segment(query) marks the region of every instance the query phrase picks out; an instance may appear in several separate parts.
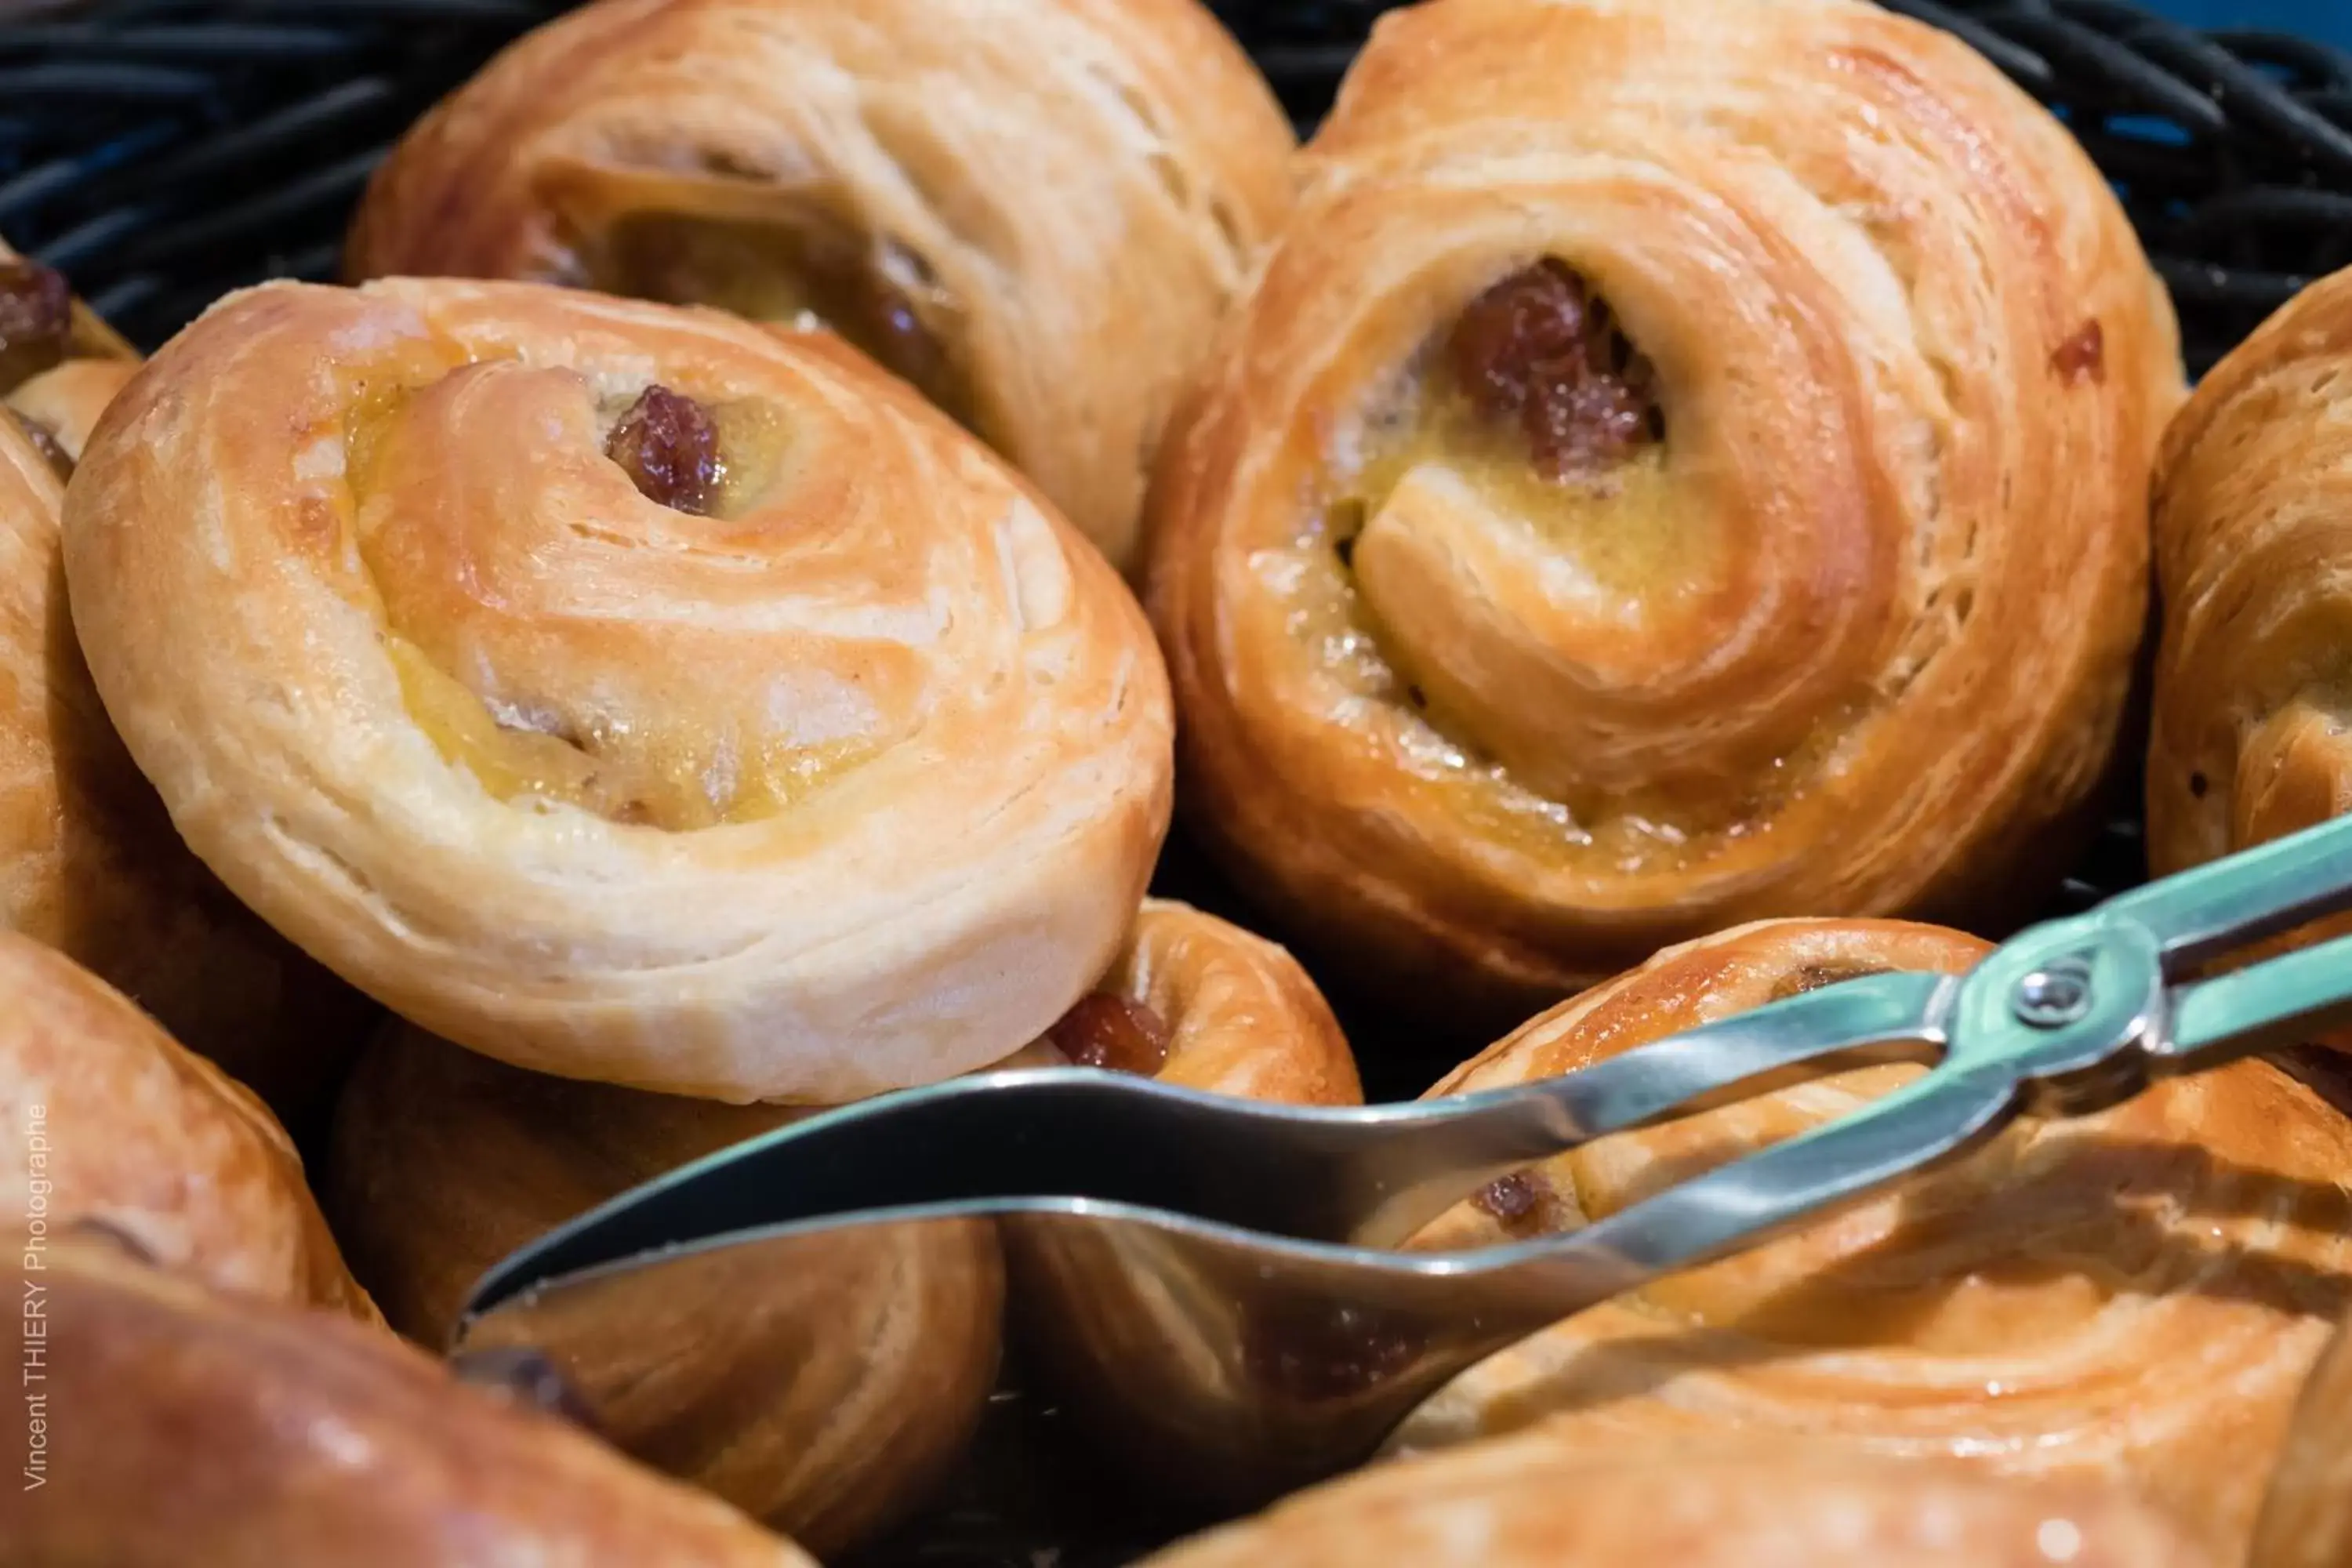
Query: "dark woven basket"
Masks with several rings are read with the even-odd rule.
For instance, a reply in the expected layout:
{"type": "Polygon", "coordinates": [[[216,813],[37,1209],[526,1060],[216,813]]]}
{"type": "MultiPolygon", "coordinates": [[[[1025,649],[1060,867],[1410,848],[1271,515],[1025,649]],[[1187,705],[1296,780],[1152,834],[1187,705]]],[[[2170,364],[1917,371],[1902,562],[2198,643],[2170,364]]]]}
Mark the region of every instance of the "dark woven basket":
{"type": "MultiPolygon", "coordinates": [[[[226,289],[274,277],[331,278],[349,214],[369,174],[397,133],[514,37],[568,5],[552,0],[69,0],[0,22],[0,236],[68,272],[89,300],[136,342],[152,349],[226,289]]],[[[2191,369],[2200,371],[2311,279],[2352,262],[2352,56],[2293,36],[2240,31],[2201,34],[2153,17],[2121,0],[1886,0],[1893,7],[1958,33],[2065,121],[2115,182],[2179,305],[2191,369]]],[[[985,1445],[937,1517],[866,1557],[874,1563],[1109,1565],[1168,1534],[1051,1434],[1055,1416],[1009,1394],[989,1419],[1016,1434],[985,1445]]],[[[1394,0],[1209,0],[1257,58],[1303,131],[1318,120],[1373,19],[1394,0]]],[[[1349,1016],[1375,1096],[1410,1095],[1477,1041],[1395,1041],[1375,1018],[1349,1016]]],[[[2134,778],[2116,779],[2116,817],[2066,887],[2062,906],[2080,909],[2144,875],[2134,778]]],[[[1160,890],[1231,910],[1240,902],[1179,843],[1163,868],[1160,890]]]]}
{"type": "MultiPolygon", "coordinates": [[[[564,6],[560,0],[92,0],[0,25],[0,234],[73,274],[91,300],[133,339],[152,347],[227,288],[271,277],[328,278],[352,201],[392,137],[516,35],[564,6]]],[[[2255,33],[2197,34],[2114,0],[1894,0],[1895,7],[1952,29],[2064,117],[2116,183],[2181,308],[2192,366],[2200,369],[2311,278],[2352,261],[2352,56],[2297,37],[2255,33]]],[[[1386,0],[1213,0],[1230,26],[1254,49],[1302,127],[1321,114],[1347,62],[1386,0]]]]}

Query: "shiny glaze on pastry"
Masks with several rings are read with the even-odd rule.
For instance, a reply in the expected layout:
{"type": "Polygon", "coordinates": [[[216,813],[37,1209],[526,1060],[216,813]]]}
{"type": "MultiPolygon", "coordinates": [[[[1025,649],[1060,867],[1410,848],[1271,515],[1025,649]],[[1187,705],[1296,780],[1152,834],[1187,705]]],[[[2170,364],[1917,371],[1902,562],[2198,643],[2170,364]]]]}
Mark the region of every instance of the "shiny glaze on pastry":
{"type": "Polygon", "coordinates": [[[2171,311],[2102,177],[2058,124],[1952,37],[1848,1],[1438,0],[1384,16],[1307,155],[1302,201],[1170,437],[1154,491],[1150,599],[1179,692],[1190,814],[1204,838],[1339,963],[1457,1004],[1482,992],[1513,1016],[1679,940],[1766,914],[1929,912],[1974,919],[2031,900],[2063,861],[2049,853],[2106,763],[2145,609],[2147,463],[2181,381],[2171,311]]]}
{"type": "MultiPolygon", "coordinates": [[[[827,1324],[824,1344],[793,1344],[765,1315],[808,1271],[797,1255],[781,1272],[687,1295],[671,1280],[659,1291],[692,1320],[672,1336],[634,1317],[565,1359],[607,1434],[636,1457],[697,1481],[821,1552],[867,1538],[918,1502],[961,1450],[996,1367],[996,1258],[959,1233],[873,1239],[823,1282],[840,1310],[786,1322],[827,1324]]],[[[331,1208],[394,1326],[430,1346],[448,1342],[467,1290],[494,1262],[539,1234],[642,1182],[810,1113],[781,1106],[730,1106],[528,1074],[399,1026],[364,1053],[345,1092],[331,1154],[331,1208]]],[[[1211,1091],[1301,1103],[1353,1103],[1361,1098],[1345,1041],[1312,984],[1282,950],[1185,906],[1151,901],[1108,976],[1051,1034],[1080,1057],[1211,1091]],[[1157,1062],[1135,1059],[1139,1039],[1163,1047],[1157,1062]]],[[[1066,1065],[1070,1054],[1042,1040],[1004,1066],[1066,1065]]],[[[756,1255],[736,1265],[757,1277],[756,1255]]]]}
{"type": "Polygon", "coordinates": [[[1651,1563],[1682,1568],[2227,1568],[2184,1539],[2163,1517],[2116,1488],[1990,1479],[1953,1464],[1704,1445],[1652,1455],[1591,1456],[1534,1433],[1360,1473],[1294,1497],[1259,1517],[1196,1538],[1147,1559],[1148,1568],[1622,1568],[1651,1563]]]}
{"type": "Polygon", "coordinates": [[[833,1101],[952,1075],[1002,1058],[1060,1015],[1115,953],[1166,825],[1171,725],[1163,670],[1135,603],[1099,557],[996,459],[856,354],[720,316],[528,284],[398,281],[352,289],[277,284],[230,297],[163,349],[108,411],[66,505],[66,565],[76,626],[107,710],[189,843],[243,899],[320,960],[421,1026],[520,1066],[586,1079],[736,1100],[833,1101]]]}
{"type": "Polygon", "coordinates": [[[33,377],[62,363],[82,361],[134,362],[137,352],[71,291],[68,282],[56,270],[22,256],[0,238],[0,395],[11,394],[33,377]]]}
{"type": "Polygon", "coordinates": [[[2158,570],[2165,613],[2147,776],[2148,854],[2158,873],[2181,869],[2320,822],[2352,806],[2352,576],[2346,568],[2352,556],[2352,270],[2308,288],[2213,369],[2168,430],[2157,475],[2153,514],[2158,570]]]}
{"type": "Polygon", "coordinates": [[[2272,1477],[2246,1568],[2340,1568],[2352,1559],[2352,1330],[2340,1328],[2305,1384],[2282,1452],[2272,1477]]]}
{"type": "MultiPolygon", "coordinates": [[[[1392,1445],[1410,1451],[1538,1426],[1569,1449],[1602,1456],[1706,1436],[1770,1444],[1813,1437],[1878,1455],[1960,1458],[2004,1474],[2122,1479],[2164,1507],[2202,1546],[2238,1562],[2302,1381],[2352,1292],[2352,1121],[2274,1067],[2252,1061],[2157,1087],[2090,1119],[2021,1122],[1970,1157],[1747,1254],[1677,1276],[1556,1325],[1470,1370],[1407,1418],[1392,1445]]],[[[1960,973],[1986,951],[1980,941],[1948,930],[1897,922],[1793,921],[1750,926],[1683,946],[1534,1020],[1445,1079],[1433,1093],[1487,1089],[1574,1070],[1677,1030],[1848,977],[1887,969],[1960,973]]],[[[1420,1247],[1480,1246],[1567,1228],[1859,1106],[1917,1069],[1884,1066],[1800,1085],[1657,1129],[1613,1137],[1496,1184],[1415,1238],[1420,1247]]]]}
{"type": "Polygon", "coordinates": [[[286,1133],[257,1098],[205,1059],[183,1048],[125,998],[66,957],[26,937],[0,931],[0,1111],[23,1153],[0,1168],[0,1202],[22,1220],[27,1281],[46,1271],[47,1251],[75,1235],[94,1229],[145,1259],[215,1288],[299,1305],[329,1306],[372,1321],[375,1311],[352,1279],[306,1184],[299,1160],[286,1133]]]}
{"type": "Polygon", "coordinates": [[[289,1118],[305,1121],[366,1029],[367,1004],[307,960],[231,897],[187,850],[113,731],[89,680],[67,609],[58,528],[64,480],[106,404],[137,367],[73,315],[45,296],[70,301],[62,285],[28,282],[26,265],[0,248],[0,360],[42,366],[12,385],[0,371],[0,930],[16,930],[64,951],[154,1013],[179,1039],[223,1065],[289,1118]],[[44,316],[45,339],[8,334],[44,316]],[[34,303],[9,292],[14,279],[34,303]]]}
{"type": "Polygon", "coordinates": [[[1349,1043],[1313,980],[1285,949],[1223,920],[1173,900],[1146,900],[1120,954],[1090,996],[1005,1067],[1088,1065],[1139,1071],[1180,1087],[1279,1103],[1359,1104],[1363,1095],[1349,1043]]]}
{"type": "Polygon", "coordinates": [[[556,1419],[457,1384],[443,1367],[393,1337],[321,1314],[211,1294],[87,1245],[62,1253],[44,1286],[51,1334],[45,1392],[54,1440],[45,1484],[0,1488],[0,1564],[16,1568],[103,1563],[110,1568],[272,1568],[332,1563],[338,1568],[507,1568],[524,1563],[588,1568],[813,1568],[809,1558],[713,1500],[646,1472],[556,1419]]]}
{"type": "MultiPolygon", "coordinates": [[[[62,491],[50,458],[0,416],[0,925],[60,949],[134,998],[184,1040],[298,1121],[321,1108],[331,1081],[366,1031],[370,1006],[245,909],[189,852],[115,733],[89,679],[68,612],[58,529],[62,491]]],[[[19,394],[47,411],[87,394],[95,379],[65,365],[19,394]]],[[[65,424],[59,446],[78,448],[80,433],[65,424]]]]}
{"type": "MultiPolygon", "coordinates": [[[[608,1313],[613,1325],[567,1323],[565,1342],[541,1345],[571,1381],[601,1432],[636,1458],[694,1481],[822,1552],[861,1538],[920,1499],[961,1450],[996,1370],[1000,1263],[987,1237],[889,1234],[832,1258],[821,1282],[797,1254],[788,1268],[761,1270],[757,1256],[739,1260],[742,1272],[682,1288],[676,1279],[608,1313]],[[789,1310],[802,1290],[821,1287],[838,1304],[821,1314],[789,1310]]],[[[513,1248],[632,1186],[811,1112],[772,1105],[731,1106],[526,1073],[396,1024],[363,1053],[345,1091],[330,1150],[329,1205],[363,1278],[374,1283],[392,1324],[432,1349],[450,1344],[467,1290],[513,1248]]]]}
{"type": "Polygon", "coordinates": [[[612,0],[550,23],[511,48],[412,131],[372,185],[347,252],[352,276],[457,275],[565,281],[791,323],[813,314],[905,376],[1023,468],[1119,565],[1131,562],[1147,469],[1178,386],[1288,202],[1291,131],[1250,61],[1193,0],[612,0]]]}

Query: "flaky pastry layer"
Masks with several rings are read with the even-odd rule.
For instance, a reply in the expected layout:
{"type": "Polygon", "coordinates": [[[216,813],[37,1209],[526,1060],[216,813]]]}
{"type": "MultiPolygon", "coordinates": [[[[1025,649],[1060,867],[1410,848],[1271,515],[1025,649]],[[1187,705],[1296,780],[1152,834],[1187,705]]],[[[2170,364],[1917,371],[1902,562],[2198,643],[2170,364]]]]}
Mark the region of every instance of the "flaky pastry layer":
{"type": "Polygon", "coordinates": [[[1164,675],[1143,619],[1114,573],[1023,481],[894,382],[825,339],[789,336],[720,316],[534,285],[395,280],[358,290],[279,284],[230,297],[163,349],[110,409],[83,459],[65,510],[66,567],[75,624],[105,707],[185,840],[235,892],[314,955],[420,1026],[525,1068],[725,1100],[835,1101],[952,1075],[1000,1058],[1058,1016],[1117,952],[1166,826],[1171,718],[1164,675]],[[647,489],[656,470],[699,488],[688,510],[647,489]]]}

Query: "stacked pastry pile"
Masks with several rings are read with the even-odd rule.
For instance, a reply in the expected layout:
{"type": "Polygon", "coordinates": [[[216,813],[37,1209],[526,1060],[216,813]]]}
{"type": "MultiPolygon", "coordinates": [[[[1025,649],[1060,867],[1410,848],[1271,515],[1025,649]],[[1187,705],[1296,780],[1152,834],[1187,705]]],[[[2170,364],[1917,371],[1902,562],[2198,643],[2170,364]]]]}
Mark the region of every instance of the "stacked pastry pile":
{"type": "MultiPolygon", "coordinates": [[[[41,268],[0,263],[0,1096],[60,1154],[27,1173],[25,1281],[55,1300],[54,1394],[82,1431],[73,1458],[0,1505],[0,1563],[753,1563],[849,1550],[916,1510],[964,1446],[996,1372],[996,1254],[977,1232],[843,1251],[820,1278],[725,1278],[634,1324],[600,1384],[572,1388],[525,1356],[477,1358],[469,1388],[431,1363],[473,1279],[517,1244],[639,1182],[818,1108],[1012,1062],[1076,1063],[1272,1100],[1356,1100],[1357,1067],[1315,983],[1281,946],[1147,890],[1174,805],[1273,930],[1337,988],[1450,1037],[1503,1037],[1433,1093],[1566,1073],[1689,1026],[1864,973],[1962,970],[2051,889],[2122,764],[2154,563],[2165,612],[2147,792],[2158,868],[2183,867],[2347,807],[2352,555],[2330,510],[2352,423],[2352,278],[2320,286],[2242,349],[2185,407],[2172,310],[2103,179],[2063,130],[1958,42],[1854,0],[1436,0],[1388,16],[1303,151],[1248,61],[1194,0],[602,0],[526,37],[415,129],[376,178],[351,240],[352,287],[270,285],[226,299],[141,367],[41,268]],[[761,1303],[822,1288],[841,1302],[821,1343],[784,1331],[761,1303]],[[302,1133],[334,1236],[271,1109],[302,1133]]],[[[2352,1529],[2332,1327],[2352,1303],[2352,1120],[2278,1067],[2249,1062],[2068,1124],[2026,1123],[1932,1180],[1559,1324],[1471,1371],[1413,1415],[1370,1468],[1171,1553],[1200,1563],[2336,1563],[2352,1529]]],[[[1611,1141],[1497,1183],[1413,1243],[1469,1247],[1576,1226],[1886,1090],[1909,1068],[1877,1068],[1611,1141]]]]}

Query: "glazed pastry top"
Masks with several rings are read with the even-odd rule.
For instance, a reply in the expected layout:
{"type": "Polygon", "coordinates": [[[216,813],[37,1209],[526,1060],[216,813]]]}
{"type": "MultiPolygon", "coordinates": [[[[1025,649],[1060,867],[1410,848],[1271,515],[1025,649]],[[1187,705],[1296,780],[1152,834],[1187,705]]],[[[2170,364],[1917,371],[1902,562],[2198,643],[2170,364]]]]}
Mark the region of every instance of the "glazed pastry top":
{"type": "Polygon", "coordinates": [[[10,1485],[0,1497],[0,1537],[24,1563],[102,1562],[122,1568],[332,1562],[349,1568],[392,1568],[428,1562],[452,1568],[502,1568],[517,1563],[562,1563],[578,1568],[636,1568],[653,1561],[707,1568],[809,1568],[811,1559],[712,1499],[656,1478],[555,1419],[457,1385],[445,1368],[389,1335],[319,1314],[216,1296],[84,1244],[60,1252],[48,1283],[53,1319],[74,1329],[54,1335],[47,1391],[56,1412],[69,1410],[87,1447],[70,1464],[58,1457],[39,1489],[10,1485]]]}
{"type": "Polygon", "coordinates": [[[2120,208],[2065,130],[1960,44],[1928,28],[1845,0],[1654,5],[1444,0],[1384,16],[1304,161],[1306,194],[1172,438],[1155,496],[1150,598],[1177,682],[1198,824],[1317,931],[1331,928],[1449,980],[1460,970],[1531,997],[1589,983],[1667,942],[1766,913],[1981,911],[2032,898],[2042,854],[2105,766],[2145,614],[2147,461],[2181,386],[2173,316],[2120,208]]]}
{"type": "Polygon", "coordinates": [[[1360,1473],[1299,1495],[1257,1518],[1205,1535],[1148,1559],[1150,1568],[1609,1568],[1638,1563],[1675,1563],[1677,1568],[1811,1568],[1830,1563],[1913,1568],[2221,1568],[2155,1512],[2113,1487],[1996,1481],[1950,1464],[1866,1458],[1777,1445],[1773,1451],[1701,1444],[1668,1456],[1597,1457],[1561,1447],[1538,1433],[1360,1473]]]}
{"type": "Polygon", "coordinates": [[[0,1171],[0,1194],[16,1213],[43,1221],[39,1237],[51,1246],[92,1228],[138,1257],[221,1290],[293,1304],[331,1307],[373,1321],[375,1310],[351,1279],[304,1179],[300,1162],[285,1131],[252,1093],[173,1040],[121,995],[59,953],[24,937],[0,931],[0,1112],[26,1133],[26,1156],[0,1171]]]}
{"type": "MultiPolygon", "coordinates": [[[[2352,1121],[2270,1065],[2250,1062],[2158,1085],[2111,1110],[2071,1121],[2021,1121],[1977,1152],[1747,1253],[1679,1274],[1558,1324],[1472,1369],[1410,1416],[1393,1441],[1412,1450],[1536,1426],[1595,1455],[1709,1437],[1822,1438],[1881,1455],[1957,1458],[2010,1474],[2126,1477],[2208,1546],[2237,1560],[2302,1381],[2352,1290],[2352,1121]]],[[[1885,969],[1960,973],[1986,951],[1976,938],[1901,922],[1788,921],[1737,930],[1685,945],[1535,1020],[1447,1079],[1433,1093],[1479,1089],[1571,1071],[1686,1027],[1818,986],[1885,969]]],[[[1861,1106],[1918,1070],[1890,1065],[1807,1081],[1657,1128],[1614,1136],[1497,1183],[1416,1238],[1417,1247],[1477,1246],[1569,1228],[1861,1106]]]]}
{"type": "Polygon", "coordinates": [[[1015,461],[1118,563],[1129,562],[1149,461],[1181,377],[1288,203],[1291,131],[1255,68],[1195,0],[870,0],[850,8],[819,0],[604,0],[544,26],[512,47],[411,132],[373,185],[348,249],[353,276],[446,274],[564,281],[790,323],[812,316],[857,342],[1015,461]]]}
{"type": "Polygon", "coordinates": [[[1057,1016],[1115,952],[1165,826],[1170,718],[1164,678],[1145,625],[1113,573],[1013,474],[900,387],[828,340],[790,337],[719,316],[530,285],[430,281],[341,289],[275,284],[228,299],[163,351],[108,413],[67,504],[67,568],[76,625],[106,706],[186,839],[244,899],[320,958],[422,1026],[534,1069],[721,1098],[832,1100],[950,1075],[1001,1057],[1057,1016]]]}
{"type": "Polygon", "coordinates": [[[2155,487],[2154,533],[2165,616],[2147,776],[2149,856],[2158,872],[2182,868],[2311,826],[2352,806],[2352,745],[2344,738],[2352,670],[2352,576],[2344,570],[2347,482],[2352,456],[2352,271],[2315,282],[2215,367],[2167,432],[2155,487]]]}

